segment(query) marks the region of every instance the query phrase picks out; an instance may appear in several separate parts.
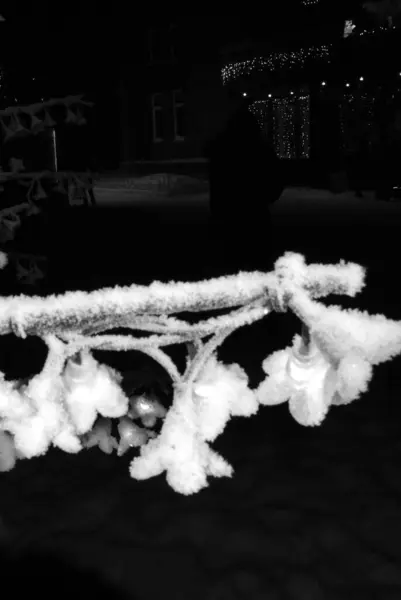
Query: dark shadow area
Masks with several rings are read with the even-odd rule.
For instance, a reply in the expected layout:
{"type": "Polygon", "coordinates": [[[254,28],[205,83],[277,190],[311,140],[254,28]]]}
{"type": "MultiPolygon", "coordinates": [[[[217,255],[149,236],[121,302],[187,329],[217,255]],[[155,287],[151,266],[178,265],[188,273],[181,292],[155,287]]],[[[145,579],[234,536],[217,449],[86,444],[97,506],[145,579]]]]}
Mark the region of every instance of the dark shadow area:
{"type": "Polygon", "coordinates": [[[74,561],[66,557],[59,556],[52,551],[39,549],[34,551],[17,553],[7,548],[0,548],[0,557],[2,573],[2,585],[17,597],[31,594],[35,591],[45,600],[54,598],[55,594],[59,598],[70,598],[78,593],[90,593],[99,598],[122,600],[126,598],[133,598],[132,594],[125,593],[109,583],[95,571],[78,566],[74,561]]]}
{"type": "Polygon", "coordinates": [[[208,143],[204,151],[209,161],[211,233],[216,262],[233,270],[247,270],[264,269],[271,250],[271,225],[270,206],[280,198],[286,184],[283,167],[270,143],[263,137],[256,119],[249,109],[253,101],[250,97],[233,97],[231,105],[227,105],[228,119],[226,125],[218,135],[208,143]]]}

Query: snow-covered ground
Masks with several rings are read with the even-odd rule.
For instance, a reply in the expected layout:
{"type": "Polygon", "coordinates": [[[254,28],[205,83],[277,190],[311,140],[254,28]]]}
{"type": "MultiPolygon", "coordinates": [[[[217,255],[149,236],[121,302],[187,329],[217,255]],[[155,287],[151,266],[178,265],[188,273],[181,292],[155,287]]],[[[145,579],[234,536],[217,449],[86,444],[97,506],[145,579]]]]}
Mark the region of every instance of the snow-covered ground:
{"type": "Polygon", "coordinates": [[[360,213],[391,216],[396,215],[401,216],[401,201],[382,202],[375,199],[374,191],[364,192],[364,198],[359,198],[350,192],[346,192],[339,194],[334,194],[327,190],[307,188],[287,188],[284,192],[277,204],[273,205],[272,210],[273,214],[280,215],[286,213],[301,215],[306,211],[321,213],[333,212],[338,212],[342,214],[346,212],[355,213],[360,213]]]}
{"type": "MultiPolygon", "coordinates": [[[[272,205],[272,216],[278,223],[283,219],[287,219],[291,216],[307,220],[314,216],[334,218],[344,219],[344,215],[351,217],[357,215],[363,218],[374,218],[379,217],[382,222],[391,222],[394,217],[401,218],[401,201],[380,202],[375,199],[373,192],[365,192],[363,198],[358,198],[350,192],[339,194],[334,194],[327,190],[307,188],[286,188],[279,201],[272,205]]],[[[153,209],[169,207],[192,208],[198,212],[207,214],[209,210],[209,197],[208,192],[177,195],[170,196],[156,190],[145,190],[130,188],[128,184],[119,186],[116,182],[99,182],[95,189],[95,194],[99,206],[127,206],[132,205],[153,209]]]]}

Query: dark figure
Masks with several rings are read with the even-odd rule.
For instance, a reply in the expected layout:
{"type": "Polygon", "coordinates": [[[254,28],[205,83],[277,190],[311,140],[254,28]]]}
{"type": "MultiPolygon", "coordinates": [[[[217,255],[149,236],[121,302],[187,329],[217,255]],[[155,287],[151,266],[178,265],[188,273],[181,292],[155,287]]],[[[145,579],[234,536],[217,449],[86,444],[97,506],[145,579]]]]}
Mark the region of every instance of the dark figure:
{"type": "Polygon", "coordinates": [[[210,186],[210,202],[214,253],[211,259],[214,266],[223,271],[256,270],[268,271],[270,267],[269,261],[271,253],[271,223],[269,206],[281,196],[284,186],[281,164],[274,151],[263,137],[259,126],[249,107],[251,99],[241,100],[238,108],[229,119],[225,128],[208,147],[210,186]]]}
{"type": "Polygon", "coordinates": [[[350,187],[356,197],[363,198],[364,196],[362,190],[366,181],[366,170],[367,172],[370,157],[369,150],[369,144],[367,140],[362,137],[357,143],[349,159],[350,166],[349,175],[349,179],[350,187]]]}
{"type": "Polygon", "coordinates": [[[377,178],[376,187],[376,200],[389,201],[394,197],[394,186],[398,184],[398,179],[401,141],[397,116],[392,110],[391,105],[386,107],[388,115],[385,123],[382,124],[376,149],[377,178]]]}
{"type": "Polygon", "coordinates": [[[376,163],[377,167],[376,195],[376,199],[382,201],[388,201],[392,200],[394,180],[394,157],[395,159],[394,150],[395,150],[393,144],[388,141],[384,141],[379,149],[380,154],[378,154],[376,163]]]}

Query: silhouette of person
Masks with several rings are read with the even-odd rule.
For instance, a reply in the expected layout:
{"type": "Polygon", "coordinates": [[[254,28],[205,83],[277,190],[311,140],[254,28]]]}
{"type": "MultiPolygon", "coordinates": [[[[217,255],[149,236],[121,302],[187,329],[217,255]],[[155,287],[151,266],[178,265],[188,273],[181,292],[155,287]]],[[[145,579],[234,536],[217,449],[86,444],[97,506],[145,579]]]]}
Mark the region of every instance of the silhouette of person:
{"type": "Polygon", "coordinates": [[[269,206],[281,196],[284,186],[281,164],[273,149],[263,137],[261,130],[255,117],[250,110],[252,98],[241,98],[224,128],[207,147],[209,164],[211,226],[213,242],[212,262],[220,270],[230,271],[249,270],[269,270],[269,261],[271,250],[271,223],[269,206]]]}

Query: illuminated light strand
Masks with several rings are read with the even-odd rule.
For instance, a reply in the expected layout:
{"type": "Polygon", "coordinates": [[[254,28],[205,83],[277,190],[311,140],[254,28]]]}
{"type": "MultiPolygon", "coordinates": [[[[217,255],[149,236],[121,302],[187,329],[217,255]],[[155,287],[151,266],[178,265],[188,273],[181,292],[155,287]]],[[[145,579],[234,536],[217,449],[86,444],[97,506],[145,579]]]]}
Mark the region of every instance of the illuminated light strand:
{"type": "Polygon", "coordinates": [[[342,147],[345,152],[354,152],[356,147],[362,136],[367,143],[371,148],[373,141],[371,134],[374,126],[375,118],[375,113],[376,97],[372,94],[363,93],[355,94],[351,92],[344,93],[341,105],[341,109],[340,124],[342,140],[342,147]],[[357,124],[355,131],[355,123],[357,124]]]}
{"type": "MultiPolygon", "coordinates": [[[[289,159],[310,158],[310,96],[304,94],[296,95],[291,91],[287,97],[274,97],[270,92],[267,99],[255,100],[249,108],[255,116],[262,130],[266,133],[270,130],[274,147],[279,157],[289,159]],[[296,128],[294,114],[298,102],[299,119],[298,132],[296,128]]],[[[352,150],[357,138],[352,132],[355,127],[355,117],[358,124],[358,136],[361,132],[369,146],[373,143],[371,133],[374,127],[375,115],[375,110],[377,99],[372,92],[361,90],[357,83],[356,91],[344,90],[341,105],[341,117],[340,121],[343,149],[352,150]]],[[[357,81],[364,82],[365,78],[361,75],[357,81]]]]}
{"type": "Polygon", "coordinates": [[[290,69],[304,67],[306,62],[316,60],[320,60],[330,62],[331,58],[330,50],[331,46],[325,45],[323,46],[306,48],[290,52],[275,52],[266,57],[256,57],[252,59],[228,64],[221,71],[223,82],[225,84],[244,75],[248,75],[254,71],[275,71],[285,69],[290,69]]]}
{"type": "Polygon", "coordinates": [[[351,37],[370,36],[377,35],[380,33],[392,31],[398,28],[394,24],[385,26],[380,26],[372,28],[360,30],[357,29],[356,26],[352,20],[347,20],[345,21],[343,37],[346,38],[351,37]]]}
{"type": "Polygon", "coordinates": [[[373,29],[364,30],[355,32],[353,35],[361,36],[368,35],[376,35],[383,32],[387,32],[392,31],[397,29],[398,28],[394,25],[390,27],[385,27],[381,26],[377,28],[373,29]]]}
{"type": "MultiPolygon", "coordinates": [[[[269,71],[273,72],[287,68],[290,69],[304,67],[306,62],[316,60],[320,60],[330,62],[333,44],[316,47],[303,48],[296,51],[288,52],[275,52],[266,57],[261,56],[246,60],[232,63],[224,66],[221,70],[222,77],[224,85],[231,81],[243,76],[248,75],[254,71],[269,71]]],[[[353,37],[372,36],[382,32],[388,32],[398,29],[395,25],[388,27],[381,26],[374,29],[368,29],[360,31],[354,31],[355,25],[350,21],[346,21],[344,32],[344,38],[353,37]]]]}
{"type": "Polygon", "coordinates": [[[257,100],[251,105],[250,110],[255,116],[261,129],[266,133],[270,130],[274,147],[278,157],[282,159],[306,159],[310,157],[310,95],[294,95],[288,97],[276,97],[265,100],[257,100]],[[297,112],[299,116],[299,121],[297,118],[297,112]]]}

